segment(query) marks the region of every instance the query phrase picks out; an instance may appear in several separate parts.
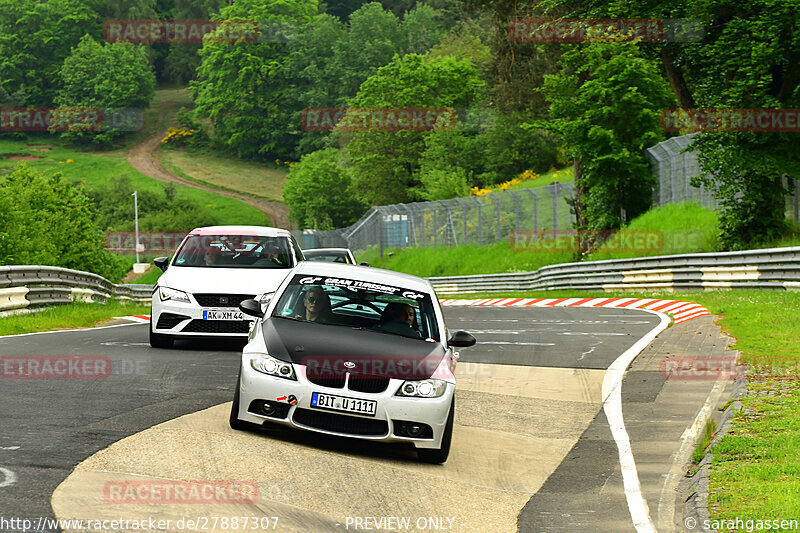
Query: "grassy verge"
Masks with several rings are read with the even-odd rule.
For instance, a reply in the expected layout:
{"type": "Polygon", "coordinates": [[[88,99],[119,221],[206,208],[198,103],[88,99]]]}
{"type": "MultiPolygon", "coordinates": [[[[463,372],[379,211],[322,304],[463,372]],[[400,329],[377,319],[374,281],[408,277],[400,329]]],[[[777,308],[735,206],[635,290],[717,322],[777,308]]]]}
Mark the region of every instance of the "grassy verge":
{"type": "Polygon", "coordinates": [[[500,192],[506,190],[517,190],[542,187],[549,185],[555,182],[564,183],[573,181],[574,175],[572,166],[568,166],[560,169],[553,169],[545,173],[540,175],[534,179],[523,179],[518,183],[510,183],[514,180],[522,179],[518,176],[509,180],[507,185],[498,185],[488,188],[491,192],[500,192]]]}
{"type": "Polygon", "coordinates": [[[88,303],[76,303],[58,306],[42,311],[27,314],[8,316],[0,318],[0,336],[36,332],[83,328],[99,325],[112,317],[143,314],[149,314],[149,306],[111,301],[103,305],[88,303]]]}
{"type": "MultiPolygon", "coordinates": [[[[97,188],[108,185],[109,176],[130,175],[133,186],[139,191],[163,189],[163,183],[137,172],[125,159],[125,151],[99,152],[80,151],[72,147],[66,147],[53,143],[46,146],[30,146],[47,143],[43,138],[38,140],[33,139],[26,141],[0,140],[0,180],[4,171],[9,171],[19,161],[3,158],[3,154],[16,154],[23,156],[40,158],[25,162],[31,167],[49,174],[58,171],[63,172],[64,178],[75,183],[80,183],[90,188],[97,188]]],[[[235,224],[250,225],[270,225],[267,216],[255,208],[239,201],[214,193],[185,186],[176,185],[178,198],[185,198],[200,206],[207,208],[215,217],[221,225],[235,224]]]]}
{"type": "MultiPolygon", "coordinates": [[[[377,246],[358,254],[358,261],[368,261],[372,266],[394,270],[424,277],[532,271],[546,265],[575,261],[573,241],[566,235],[560,235],[556,244],[545,232],[545,239],[520,245],[513,245],[507,240],[486,246],[466,245],[453,247],[386,249],[382,258],[377,246]]],[[[718,247],[717,214],[694,203],[682,203],[655,208],[630,222],[620,234],[627,237],[611,239],[590,256],[586,260],[602,260],[715,251],[718,247]],[[639,238],[644,245],[637,243],[639,238]]],[[[800,231],[775,241],[763,243],[762,247],[800,246],[800,231]]]]}
{"type": "Polygon", "coordinates": [[[162,270],[156,267],[153,267],[146,273],[141,277],[136,280],[131,282],[133,284],[146,284],[151,285],[155,284],[160,277],[163,273],[162,270]]]}
{"type": "Polygon", "coordinates": [[[518,253],[510,249],[508,242],[503,241],[489,246],[466,245],[448,248],[407,248],[399,250],[385,250],[383,259],[376,247],[357,255],[358,262],[367,261],[371,266],[408,273],[424,277],[509,272],[522,272],[534,270],[546,265],[572,261],[572,255],[568,253],[518,253]]]}
{"type": "MultiPolygon", "coordinates": [[[[512,246],[508,240],[486,246],[467,245],[454,247],[405,248],[398,250],[384,250],[383,258],[376,247],[359,254],[358,260],[368,262],[373,266],[395,270],[425,277],[436,276],[532,271],[546,265],[575,261],[573,250],[553,251],[554,247],[524,247],[512,246]]],[[[608,247],[593,254],[588,260],[614,259],[648,255],[658,255],[712,251],[716,248],[717,219],[715,213],[692,203],[670,205],[651,210],[631,222],[627,228],[631,235],[648,235],[652,233],[658,238],[657,245],[640,251],[605,251],[608,247]]]]}
{"type": "Polygon", "coordinates": [[[286,180],[287,170],[272,168],[261,163],[232,158],[200,151],[190,151],[178,148],[161,150],[161,162],[166,169],[186,179],[194,182],[223,190],[237,192],[260,198],[278,201],[282,201],[282,191],[286,180]]]}

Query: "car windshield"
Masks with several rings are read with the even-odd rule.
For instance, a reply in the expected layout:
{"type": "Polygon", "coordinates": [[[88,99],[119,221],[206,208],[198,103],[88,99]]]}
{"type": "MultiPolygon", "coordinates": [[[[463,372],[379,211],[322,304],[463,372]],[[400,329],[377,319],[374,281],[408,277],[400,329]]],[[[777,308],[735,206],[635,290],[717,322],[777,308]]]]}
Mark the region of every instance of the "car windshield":
{"type": "Polygon", "coordinates": [[[321,276],[296,275],[281,295],[271,316],[281,318],[316,322],[326,324],[362,328],[389,335],[395,335],[432,342],[440,340],[434,305],[430,294],[405,288],[351,279],[333,278],[321,276]]]}
{"type": "Polygon", "coordinates": [[[176,255],[172,265],[180,267],[233,268],[285,269],[293,267],[289,239],[285,237],[271,237],[240,235],[189,235],[182,244],[176,255]]]}
{"type": "Polygon", "coordinates": [[[349,263],[347,255],[345,252],[337,252],[333,251],[329,252],[319,252],[305,251],[304,254],[306,260],[313,261],[330,262],[349,263]]]}

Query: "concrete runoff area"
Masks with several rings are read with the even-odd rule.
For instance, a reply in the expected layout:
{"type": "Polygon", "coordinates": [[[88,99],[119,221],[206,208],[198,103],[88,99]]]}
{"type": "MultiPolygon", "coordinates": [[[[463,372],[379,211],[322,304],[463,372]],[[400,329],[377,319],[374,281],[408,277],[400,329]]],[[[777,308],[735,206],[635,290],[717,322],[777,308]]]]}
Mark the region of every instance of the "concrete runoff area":
{"type": "MultiPolygon", "coordinates": [[[[419,464],[412,449],[292,430],[237,432],[227,427],[228,404],[213,398],[230,397],[238,363],[237,349],[203,344],[179,344],[172,351],[149,349],[144,326],[50,335],[51,350],[87,353],[100,349],[113,357],[139,357],[151,360],[149,376],[131,376],[109,392],[104,384],[70,384],[84,411],[76,413],[66,401],[65,416],[75,420],[81,430],[61,452],[63,462],[79,465],[72,471],[61,468],[63,482],[52,493],[52,511],[57,518],[160,518],[173,520],[171,531],[178,531],[175,519],[204,516],[279,517],[277,531],[341,531],[361,529],[424,532],[436,526],[453,531],[633,530],[624,491],[613,490],[615,477],[621,482],[616,448],[603,418],[601,387],[606,367],[660,321],[656,315],[639,311],[569,308],[539,309],[477,308],[445,308],[449,329],[475,331],[480,345],[462,351],[458,369],[455,428],[450,458],[444,465],[419,464]],[[174,480],[249,480],[259,486],[257,501],[156,505],[112,502],[104,492],[110,483],[174,480]],[[180,381],[189,378],[197,389],[192,403],[179,399],[193,395],[180,381]],[[410,519],[409,529],[384,519],[391,518],[410,519]],[[559,516],[570,514],[569,526],[560,527],[559,516]],[[110,396],[118,398],[114,405],[102,401],[110,396]],[[103,416],[91,412],[96,401],[103,416]],[[100,438],[89,443],[92,428],[100,438]],[[602,512],[587,505],[594,501],[602,512]]],[[[719,333],[699,319],[665,330],[642,355],[654,350],[648,367],[632,366],[622,387],[622,403],[642,484],[653,521],[662,524],[664,513],[680,514],[676,504],[664,497],[684,431],[692,422],[711,388],[711,381],[680,383],[656,379],[667,340],[684,328],[700,327],[699,335],[710,339],[719,333]],[[670,399],[676,385],[687,387],[681,397],[670,399]]],[[[27,406],[30,415],[45,417],[29,429],[30,437],[46,433],[46,405],[27,406]]],[[[18,338],[0,339],[1,346],[30,354],[18,338]]],[[[0,466],[7,465],[21,473],[20,488],[32,476],[0,455],[0,466]]],[[[37,444],[30,439],[25,448],[35,452],[37,444]]],[[[9,493],[0,488],[0,507],[9,493]]],[[[14,421],[17,430],[25,429],[21,419],[14,421]]],[[[685,352],[701,347],[688,343],[685,352]]]]}

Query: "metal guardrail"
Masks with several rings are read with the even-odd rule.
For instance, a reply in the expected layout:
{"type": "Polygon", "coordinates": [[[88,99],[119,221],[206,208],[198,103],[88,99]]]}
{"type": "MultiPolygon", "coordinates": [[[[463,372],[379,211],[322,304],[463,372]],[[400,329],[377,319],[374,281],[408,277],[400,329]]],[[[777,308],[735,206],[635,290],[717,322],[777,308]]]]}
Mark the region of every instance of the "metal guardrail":
{"type": "Polygon", "coordinates": [[[800,290],[800,247],[788,247],[734,252],[702,253],[560,264],[543,267],[534,272],[429,278],[438,294],[445,295],[492,292],[570,289],[615,291],[630,290],[663,290],[729,288],[764,288],[788,290],[800,290]]]}
{"type": "MultiPolygon", "coordinates": [[[[453,295],[473,293],[568,289],[616,291],[633,290],[662,290],[728,288],[765,288],[787,290],[800,290],[800,246],[735,252],[703,253],[570,263],[546,266],[534,272],[429,278],[439,295],[453,295]]],[[[36,306],[70,303],[76,301],[104,302],[110,298],[145,303],[151,302],[152,285],[114,284],[99,275],[64,268],[43,266],[2,266],[0,270],[0,312],[36,306]]]]}
{"type": "Polygon", "coordinates": [[[0,266],[0,311],[15,310],[30,307],[71,303],[75,301],[96,302],[104,302],[109,299],[127,300],[139,303],[150,303],[153,289],[151,285],[131,284],[116,285],[99,275],[65,268],[45,266],[0,266]]]}

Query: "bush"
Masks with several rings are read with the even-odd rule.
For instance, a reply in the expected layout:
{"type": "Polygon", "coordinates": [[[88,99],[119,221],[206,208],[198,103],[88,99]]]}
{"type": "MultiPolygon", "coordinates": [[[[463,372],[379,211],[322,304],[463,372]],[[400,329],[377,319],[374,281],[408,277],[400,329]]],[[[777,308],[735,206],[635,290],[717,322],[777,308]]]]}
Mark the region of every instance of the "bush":
{"type": "Polygon", "coordinates": [[[126,263],[103,250],[104,240],[91,201],[74,186],[62,180],[60,173],[47,177],[21,163],[0,184],[0,265],[41,265],[56,266],[92,272],[117,282],[127,271],[126,263]]]}
{"type": "Polygon", "coordinates": [[[301,228],[330,229],[346,226],[356,221],[367,207],[356,200],[350,189],[351,181],[349,171],[339,165],[339,152],[335,149],[326,149],[303,156],[300,162],[291,166],[284,189],[284,199],[290,210],[290,217],[298,223],[301,228]]]}
{"type": "Polygon", "coordinates": [[[145,48],[128,43],[107,43],[100,45],[87,34],[66,59],[60,72],[61,86],[56,101],[60,106],[99,108],[103,110],[102,125],[99,132],[90,125],[71,126],[71,130],[61,136],[67,140],[77,142],[87,142],[109,146],[115,139],[140,126],[139,113],[148,106],[155,89],[155,75],[150,65],[145,48]]]}
{"type": "Polygon", "coordinates": [[[486,186],[509,180],[526,170],[531,170],[537,173],[543,173],[557,164],[559,157],[554,135],[542,130],[522,126],[529,118],[519,114],[498,115],[494,125],[479,136],[479,143],[484,149],[486,171],[480,177],[478,185],[486,186]]]}
{"type": "MultiPolygon", "coordinates": [[[[142,231],[188,231],[196,227],[214,225],[218,222],[208,210],[188,200],[177,198],[175,186],[169,182],[160,190],[138,190],[139,225],[142,231]]],[[[111,179],[108,186],[86,190],[85,194],[92,199],[97,215],[97,222],[100,227],[109,231],[130,231],[134,229],[135,220],[134,205],[131,196],[135,189],[129,176],[123,175],[111,179]]]]}

